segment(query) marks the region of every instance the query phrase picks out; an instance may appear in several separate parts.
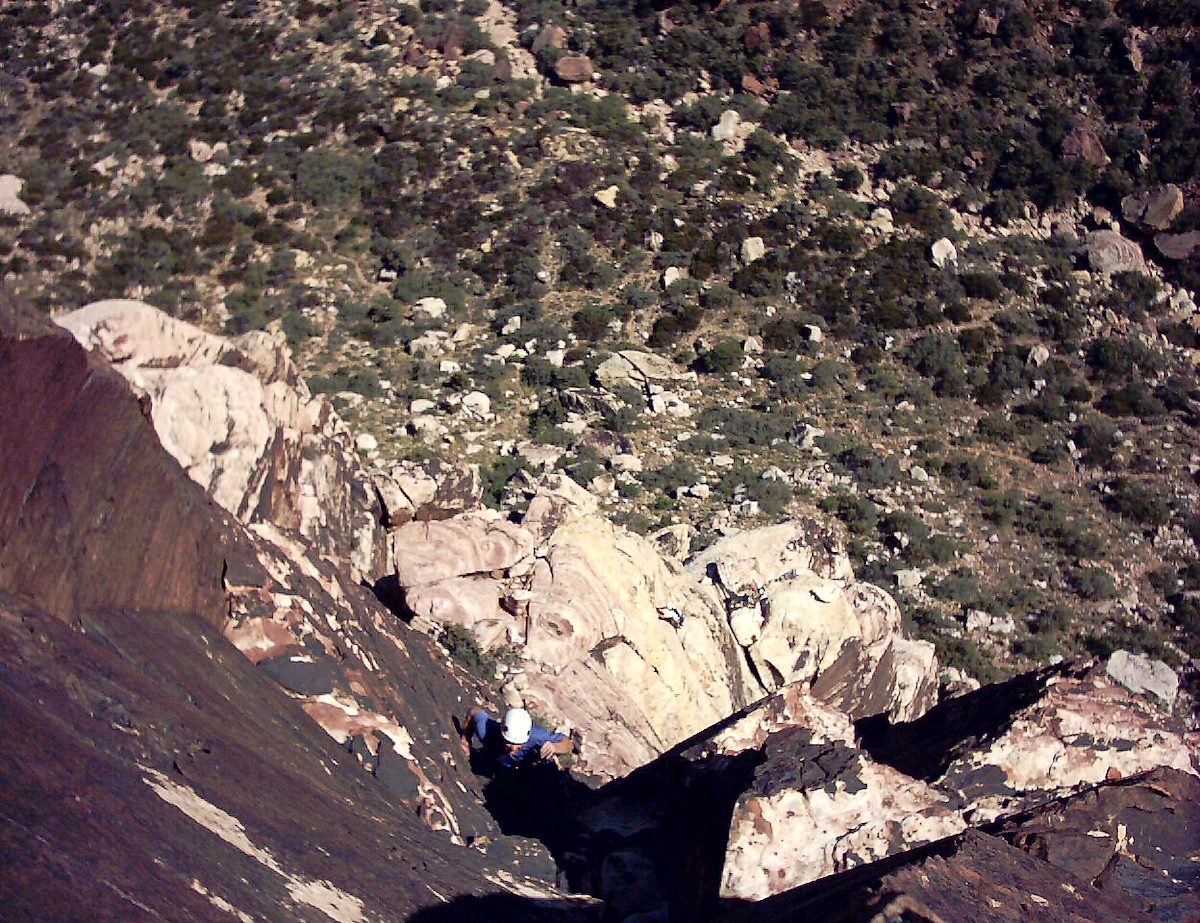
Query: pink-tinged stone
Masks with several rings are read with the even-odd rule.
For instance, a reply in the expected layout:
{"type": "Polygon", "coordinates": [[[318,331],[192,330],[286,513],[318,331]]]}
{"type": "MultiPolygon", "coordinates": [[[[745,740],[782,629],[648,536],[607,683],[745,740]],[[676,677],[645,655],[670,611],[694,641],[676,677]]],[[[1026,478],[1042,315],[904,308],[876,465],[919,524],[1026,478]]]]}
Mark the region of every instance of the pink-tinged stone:
{"type": "Polygon", "coordinates": [[[594,68],[590,58],[584,55],[564,55],[555,62],[554,70],[559,79],[567,83],[582,83],[592,80],[594,73],[594,68]]]}
{"type": "Polygon", "coordinates": [[[528,530],[495,516],[473,513],[433,522],[412,522],[404,524],[392,534],[391,539],[397,577],[402,587],[409,587],[437,582],[453,577],[507,569],[529,554],[533,549],[534,539],[528,530]]]}
{"type": "Polygon", "coordinates": [[[1069,159],[1082,159],[1095,166],[1100,166],[1108,162],[1109,158],[1096,132],[1089,129],[1075,129],[1064,137],[1062,144],[1062,155],[1069,159]]]}

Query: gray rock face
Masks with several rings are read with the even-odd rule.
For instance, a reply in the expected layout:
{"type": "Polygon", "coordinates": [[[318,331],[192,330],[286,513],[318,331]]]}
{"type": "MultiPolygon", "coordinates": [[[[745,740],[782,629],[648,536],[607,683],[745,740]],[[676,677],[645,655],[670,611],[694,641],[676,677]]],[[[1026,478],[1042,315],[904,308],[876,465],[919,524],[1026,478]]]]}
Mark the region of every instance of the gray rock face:
{"type": "Polygon", "coordinates": [[[1134,693],[1153,695],[1169,708],[1173,707],[1178,694],[1179,679],[1169,665],[1162,661],[1152,659],[1148,656],[1121,650],[1115,652],[1109,659],[1106,670],[1107,675],[1134,693]]]}
{"type": "Polygon", "coordinates": [[[1153,230],[1165,230],[1182,210],[1184,205],[1184,197],[1179,187],[1173,184],[1167,185],[1147,190],[1124,197],[1121,201],[1122,214],[1126,220],[1153,230]]]}
{"type": "Polygon", "coordinates": [[[1110,230],[1099,230],[1090,233],[1086,240],[1086,251],[1090,268],[1098,273],[1109,274],[1124,271],[1145,271],[1146,265],[1140,247],[1135,243],[1110,230]]]}

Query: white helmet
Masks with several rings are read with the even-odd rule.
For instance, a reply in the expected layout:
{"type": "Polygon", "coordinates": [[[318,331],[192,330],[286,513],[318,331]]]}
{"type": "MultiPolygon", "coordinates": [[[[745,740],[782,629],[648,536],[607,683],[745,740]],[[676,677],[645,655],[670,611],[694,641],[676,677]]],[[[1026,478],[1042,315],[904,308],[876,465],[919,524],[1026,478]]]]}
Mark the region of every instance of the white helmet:
{"type": "Polygon", "coordinates": [[[529,738],[532,726],[532,718],[524,708],[512,708],[506,713],[503,725],[502,736],[510,744],[525,744],[529,738]]]}

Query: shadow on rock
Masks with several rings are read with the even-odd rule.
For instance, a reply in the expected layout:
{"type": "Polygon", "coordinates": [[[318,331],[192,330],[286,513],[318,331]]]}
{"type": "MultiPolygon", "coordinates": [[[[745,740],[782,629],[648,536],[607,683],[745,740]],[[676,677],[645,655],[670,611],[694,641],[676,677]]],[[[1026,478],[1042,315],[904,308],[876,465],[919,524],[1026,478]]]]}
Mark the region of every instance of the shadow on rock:
{"type": "MultiPolygon", "coordinates": [[[[505,835],[526,837],[538,840],[550,851],[558,869],[558,885],[574,892],[594,893],[586,833],[579,817],[592,803],[595,795],[587,786],[553,764],[542,762],[527,767],[496,773],[483,789],[484,804],[505,835]]],[[[473,769],[480,773],[477,754],[472,754],[473,769]]]]}
{"type": "Polygon", "coordinates": [[[407,918],[406,923],[496,923],[500,921],[528,921],[532,923],[592,923],[598,919],[598,909],[595,904],[581,900],[556,900],[524,897],[512,894],[492,894],[483,896],[465,896],[421,910],[407,918]]]}

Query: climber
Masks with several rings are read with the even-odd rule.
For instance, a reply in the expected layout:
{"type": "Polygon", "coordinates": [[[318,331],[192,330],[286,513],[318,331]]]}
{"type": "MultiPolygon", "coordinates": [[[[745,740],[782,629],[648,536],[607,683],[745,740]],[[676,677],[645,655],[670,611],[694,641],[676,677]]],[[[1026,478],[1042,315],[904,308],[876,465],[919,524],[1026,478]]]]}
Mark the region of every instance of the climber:
{"type": "Polygon", "coordinates": [[[669,606],[659,610],[658,617],[672,625],[677,630],[682,628],[685,620],[684,614],[681,610],[674,606],[669,606]]]}
{"type": "Polygon", "coordinates": [[[466,749],[471,752],[472,738],[478,742],[476,754],[480,758],[479,763],[492,770],[518,768],[572,752],[575,743],[564,734],[549,731],[534,723],[528,711],[523,708],[508,709],[502,722],[496,720],[482,706],[474,706],[467,714],[462,733],[466,749]]]}

